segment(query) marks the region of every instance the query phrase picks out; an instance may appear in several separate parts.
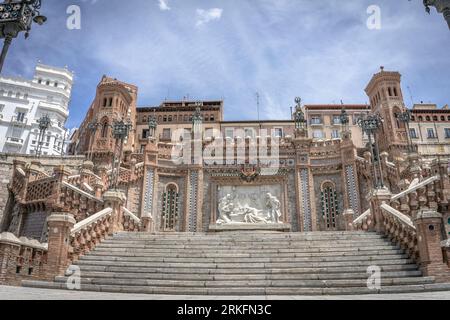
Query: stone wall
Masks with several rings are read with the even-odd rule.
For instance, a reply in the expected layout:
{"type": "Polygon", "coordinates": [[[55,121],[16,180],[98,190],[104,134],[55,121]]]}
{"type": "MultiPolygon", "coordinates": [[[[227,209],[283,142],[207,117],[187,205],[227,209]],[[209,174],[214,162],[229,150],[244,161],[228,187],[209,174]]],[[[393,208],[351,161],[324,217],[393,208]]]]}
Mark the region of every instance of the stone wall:
{"type": "Polygon", "coordinates": [[[9,198],[8,185],[11,179],[13,171],[13,161],[18,160],[26,162],[40,162],[43,170],[50,173],[52,172],[54,167],[60,165],[67,166],[68,170],[73,170],[80,166],[85,158],[82,156],[66,156],[62,158],[59,156],[43,156],[38,159],[34,156],[30,155],[14,154],[0,153],[0,228],[2,225],[5,209],[9,198]]]}

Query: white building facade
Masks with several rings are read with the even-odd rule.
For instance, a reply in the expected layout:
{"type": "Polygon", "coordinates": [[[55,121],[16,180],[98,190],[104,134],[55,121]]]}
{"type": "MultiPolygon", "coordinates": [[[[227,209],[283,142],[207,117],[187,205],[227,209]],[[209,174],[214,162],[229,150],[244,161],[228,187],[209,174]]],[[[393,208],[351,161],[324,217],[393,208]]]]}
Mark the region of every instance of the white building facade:
{"type": "Polygon", "coordinates": [[[64,128],[69,114],[68,108],[70,100],[73,82],[73,73],[66,68],[60,68],[38,64],[36,67],[34,76],[32,80],[0,76],[0,152],[9,153],[35,154],[38,148],[40,131],[38,120],[46,114],[51,120],[51,124],[43,137],[41,155],[64,155],[69,132],[64,128]]]}

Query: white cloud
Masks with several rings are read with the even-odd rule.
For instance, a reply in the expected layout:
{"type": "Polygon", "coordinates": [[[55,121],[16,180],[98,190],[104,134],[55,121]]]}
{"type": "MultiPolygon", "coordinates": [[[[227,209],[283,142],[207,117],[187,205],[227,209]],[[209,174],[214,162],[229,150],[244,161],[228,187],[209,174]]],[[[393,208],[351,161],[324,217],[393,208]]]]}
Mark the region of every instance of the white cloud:
{"type": "Polygon", "coordinates": [[[159,0],[159,7],[161,11],[167,11],[171,9],[168,4],[168,0],[159,0]]]}
{"type": "Polygon", "coordinates": [[[213,20],[218,20],[220,19],[222,15],[223,9],[219,8],[214,8],[206,10],[202,9],[198,9],[196,10],[197,14],[197,21],[196,26],[200,26],[213,20]]]}

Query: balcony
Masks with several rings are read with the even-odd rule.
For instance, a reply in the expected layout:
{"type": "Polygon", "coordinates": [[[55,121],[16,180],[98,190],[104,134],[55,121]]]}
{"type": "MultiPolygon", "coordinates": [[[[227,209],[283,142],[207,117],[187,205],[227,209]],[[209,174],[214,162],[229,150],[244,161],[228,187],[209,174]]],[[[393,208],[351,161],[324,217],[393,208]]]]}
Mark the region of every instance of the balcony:
{"type": "Polygon", "coordinates": [[[159,140],[163,142],[171,142],[172,140],[172,139],[171,135],[167,134],[160,134],[159,136],[159,140]]]}
{"type": "Polygon", "coordinates": [[[27,124],[28,120],[28,118],[21,116],[14,116],[11,118],[11,122],[12,124],[23,125],[25,126],[27,124]]]}
{"type": "Polygon", "coordinates": [[[11,137],[7,137],[6,142],[7,144],[17,146],[23,146],[24,142],[24,140],[20,138],[11,137]]]}
{"type": "Polygon", "coordinates": [[[54,112],[57,113],[65,118],[67,118],[69,114],[69,111],[63,107],[61,105],[48,102],[45,102],[41,101],[40,103],[39,101],[38,109],[41,109],[54,112]]]}
{"type": "Polygon", "coordinates": [[[319,126],[323,125],[323,123],[322,119],[318,118],[312,118],[310,121],[310,125],[313,126],[319,126]]]}

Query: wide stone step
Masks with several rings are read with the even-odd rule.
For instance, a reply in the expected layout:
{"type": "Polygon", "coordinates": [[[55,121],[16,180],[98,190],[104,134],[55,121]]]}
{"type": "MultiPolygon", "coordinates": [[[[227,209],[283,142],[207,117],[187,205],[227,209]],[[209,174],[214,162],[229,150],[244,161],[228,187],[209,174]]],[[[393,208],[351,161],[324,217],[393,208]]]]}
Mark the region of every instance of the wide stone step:
{"type": "MultiPolygon", "coordinates": [[[[259,268],[252,269],[244,268],[241,269],[237,268],[224,269],[208,268],[199,268],[195,269],[189,268],[160,268],[148,267],[116,266],[112,265],[108,266],[100,265],[77,265],[80,267],[82,274],[90,272],[134,273],[141,274],[186,274],[191,275],[195,274],[224,275],[258,275],[263,274],[267,275],[274,274],[283,274],[287,275],[296,274],[311,274],[352,273],[367,273],[367,266],[345,266],[323,267],[306,267],[284,268],[280,269],[274,268],[269,269],[259,268]]],[[[417,265],[410,263],[411,264],[391,265],[379,265],[382,272],[405,271],[417,271],[417,265]]]]}
{"type": "Polygon", "coordinates": [[[135,267],[171,268],[186,268],[201,269],[205,268],[208,269],[235,268],[239,269],[250,268],[288,268],[311,267],[321,267],[344,266],[361,266],[382,265],[405,264],[412,263],[412,259],[402,259],[377,260],[367,261],[349,261],[303,262],[290,262],[282,263],[278,262],[272,263],[242,263],[231,261],[227,263],[203,263],[199,262],[189,263],[175,263],[153,262],[137,262],[115,261],[81,260],[76,263],[79,265],[93,265],[110,266],[135,267]]]}
{"type": "MultiPolygon", "coordinates": [[[[401,255],[397,254],[392,255],[375,255],[369,256],[365,255],[361,256],[341,256],[319,257],[308,257],[282,258],[278,257],[254,258],[238,258],[232,260],[228,258],[203,258],[200,260],[202,264],[209,263],[223,264],[236,263],[283,263],[308,262],[312,263],[317,262],[346,261],[359,261],[362,259],[366,261],[373,261],[373,262],[385,260],[400,259],[406,259],[409,257],[405,254],[401,255]]],[[[92,254],[80,258],[80,260],[101,261],[132,262],[151,262],[174,263],[198,263],[200,259],[196,258],[162,257],[134,257],[130,256],[126,257],[118,256],[99,256],[92,254]]]]}
{"type": "Polygon", "coordinates": [[[270,243],[256,243],[252,245],[248,244],[244,245],[239,245],[225,244],[217,245],[205,243],[201,244],[182,243],[166,245],[154,244],[143,244],[113,243],[102,243],[97,246],[100,248],[106,248],[110,249],[115,248],[129,248],[152,249],[164,249],[168,250],[175,249],[207,249],[209,248],[231,250],[237,249],[242,250],[280,249],[278,248],[289,249],[316,248],[349,248],[354,247],[359,248],[363,247],[384,246],[389,246],[392,244],[381,241],[379,242],[373,241],[375,242],[357,242],[335,243],[282,243],[278,244],[270,243]]]}
{"type": "Polygon", "coordinates": [[[308,236],[310,237],[291,235],[273,237],[275,236],[257,237],[258,236],[247,237],[219,237],[215,236],[193,237],[122,237],[116,236],[107,238],[107,240],[126,241],[134,241],[138,242],[153,241],[167,242],[174,241],[194,241],[198,242],[207,241],[217,242],[230,241],[237,242],[260,241],[328,241],[335,240],[339,241],[356,240],[377,240],[384,239],[384,237],[376,234],[372,234],[365,236],[355,236],[349,235],[337,237],[333,236],[308,236]]]}
{"type": "MultiPolygon", "coordinates": [[[[124,279],[140,279],[171,280],[178,280],[182,281],[186,280],[205,281],[214,281],[257,280],[327,280],[350,279],[368,279],[368,273],[364,272],[356,273],[304,273],[282,274],[197,274],[158,273],[138,273],[116,272],[97,272],[83,271],[81,277],[91,279],[91,278],[124,279]]],[[[421,271],[417,270],[412,270],[410,271],[401,271],[383,272],[382,277],[388,278],[421,277],[422,275],[421,271]]],[[[64,277],[58,277],[57,280],[68,279],[64,277]]]]}
{"type": "Polygon", "coordinates": [[[251,238],[286,237],[310,238],[329,237],[336,238],[344,236],[351,237],[381,237],[385,236],[374,232],[358,231],[329,231],[313,232],[295,233],[267,232],[263,231],[253,232],[255,231],[249,232],[237,231],[239,232],[213,233],[190,233],[186,232],[182,233],[152,233],[130,232],[118,232],[113,236],[119,238],[187,238],[192,239],[209,237],[207,238],[251,238]]]}
{"type": "Polygon", "coordinates": [[[198,253],[182,251],[180,252],[165,252],[167,251],[159,252],[146,252],[145,250],[138,252],[117,251],[113,253],[109,250],[96,250],[88,254],[88,256],[109,256],[113,255],[117,257],[157,257],[168,258],[172,257],[181,258],[193,258],[197,259],[212,258],[225,258],[229,259],[252,258],[291,258],[314,257],[352,256],[383,255],[387,255],[404,254],[404,251],[400,249],[388,249],[384,250],[346,251],[341,252],[337,251],[314,252],[284,253],[275,252],[271,253],[261,253],[257,252],[247,253],[230,253],[226,252],[218,253],[198,253]]]}
{"type": "MultiPolygon", "coordinates": [[[[218,295],[227,296],[236,295],[241,296],[264,295],[287,295],[291,296],[304,295],[348,295],[365,294],[388,293],[402,293],[432,291],[445,291],[450,290],[450,284],[427,284],[413,285],[385,286],[378,290],[372,290],[366,287],[328,288],[311,288],[299,287],[295,288],[291,287],[287,288],[264,288],[242,287],[235,288],[231,287],[222,288],[218,288],[164,287],[134,286],[91,285],[87,284],[81,284],[81,290],[85,291],[131,293],[170,295],[218,295]]],[[[32,287],[54,289],[67,289],[67,285],[64,283],[36,281],[24,281],[22,285],[28,287],[32,287]]]]}
{"type": "Polygon", "coordinates": [[[194,254],[239,254],[265,254],[263,255],[271,254],[284,253],[291,254],[331,252],[362,252],[378,250],[400,250],[399,246],[389,245],[381,245],[383,246],[353,247],[343,247],[303,248],[290,248],[268,249],[261,249],[257,250],[237,248],[230,249],[218,248],[203,248],[189,249],[189,250],[181,248],[173,249],[169,250],[160,248],[136,248],[132,247],[122,248],[107,248],[97,247],[94,252],[107,252],[111,254],[126,253],[133,253],[137,254],[146,253],[153,253],[162,254],[166,253],[181,254],[185,253],[194,254]]]}
{"type": "MultiPolygon", "coordinates": [[[[338,287],[342,288],[349,287],[367,287],[367,279],[319,280],[232,280],[224,281],[220,280],[206,281],[181,280],[135,279],[123,279],[91,278],[81,277],[81,284],[106,285],[133,286],[168,287],[185,287],[200,288],[204,287],[211,288],[238,287],[282,287],[286,288],[291,287],[327,288],[334,287],[338,287]]],[[[381,281],[381,286],[398,285],[407,285],[433,283],[434,277],[391,278],[382,277],[381,281]]],[[[69,278],[65,277],[58,277],[55,282],[60,282],[67,283],[69,278]]]]}

